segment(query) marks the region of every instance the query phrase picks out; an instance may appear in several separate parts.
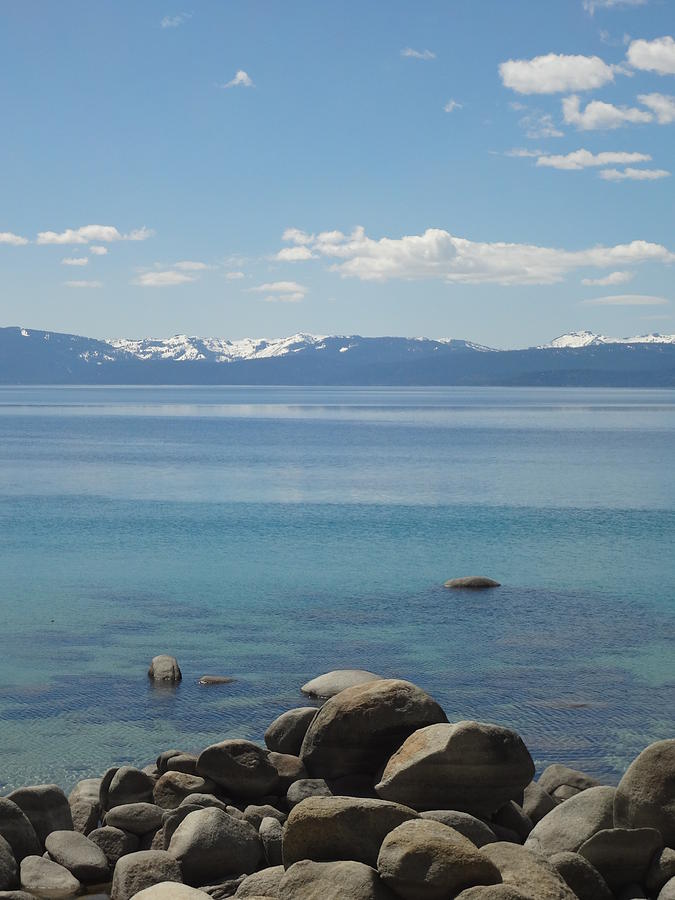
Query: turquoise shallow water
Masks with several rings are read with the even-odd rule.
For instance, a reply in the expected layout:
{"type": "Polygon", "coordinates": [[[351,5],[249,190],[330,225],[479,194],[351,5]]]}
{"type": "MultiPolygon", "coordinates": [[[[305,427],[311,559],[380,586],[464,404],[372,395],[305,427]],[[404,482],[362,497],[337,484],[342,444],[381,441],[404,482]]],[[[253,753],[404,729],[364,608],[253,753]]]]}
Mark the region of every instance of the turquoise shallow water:
{"type": "Polygon", "coordinates": [[[65,786],[124,761],[143,765],[170,745],[193,749],[235,734],[260,739],[267,723],[282,709],[305,702],[297,689],[306,679],[333,667],[358,666],[409,678],[432,692],[453,719],[470,717],[509,724],[521,732],[540,767],[557,760],[582,767],[612,782],[644,744],[675,734],[675,478],[675,391],[516,389],[120,388],[2,388],[0,392],[0,789],[49,780],[65,786]],[[177,654],[185,677],[177,690],[152,690],[145,675],[149,659],[159,651],[177,654]],[[504,587],[481,595],[449,592],[439,587],[447,577],[476,573],[497,577],[504,587]],[[235,684],[205,688],[195,683],[204,672],[233,675],[235,684]]]}

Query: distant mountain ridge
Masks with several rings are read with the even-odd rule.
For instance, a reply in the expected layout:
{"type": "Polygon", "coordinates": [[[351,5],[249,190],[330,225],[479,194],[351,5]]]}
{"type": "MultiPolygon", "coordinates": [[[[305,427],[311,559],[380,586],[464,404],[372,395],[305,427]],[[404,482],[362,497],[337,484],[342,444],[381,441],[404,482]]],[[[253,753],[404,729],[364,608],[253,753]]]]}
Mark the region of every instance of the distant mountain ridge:
{"type": "Polygon", "coordinates": [[[556,338],[548,345],[515,350],[500,350],[459,339],[444,339],[298,334],[278,339],[240,339],[202,338],[179,335],[165,339],[99,339],[18,327],[0,328],[0,384],[244,384],[277,385],[530,385],[675,387],[675,335],[650,335],[614,339],[587,331],[571,332],[556,338]]]}

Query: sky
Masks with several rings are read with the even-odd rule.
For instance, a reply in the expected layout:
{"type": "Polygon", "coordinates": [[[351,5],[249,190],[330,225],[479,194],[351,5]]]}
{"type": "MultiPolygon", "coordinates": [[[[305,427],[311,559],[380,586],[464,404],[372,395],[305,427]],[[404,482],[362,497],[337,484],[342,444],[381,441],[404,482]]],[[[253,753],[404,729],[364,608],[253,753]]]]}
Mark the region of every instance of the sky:
{"type": "Polygon", "coordinates": [[[497,347],[528,347],[572,330],[587,329],[613,336],[675,332],[675,157],[675,1],[663,0],[255,0],[0,0],[0,173],[0,323],[100,337],[164,337],[179,333],[230,338],[287,336],[298,332],[464,338],[497,347]]]}

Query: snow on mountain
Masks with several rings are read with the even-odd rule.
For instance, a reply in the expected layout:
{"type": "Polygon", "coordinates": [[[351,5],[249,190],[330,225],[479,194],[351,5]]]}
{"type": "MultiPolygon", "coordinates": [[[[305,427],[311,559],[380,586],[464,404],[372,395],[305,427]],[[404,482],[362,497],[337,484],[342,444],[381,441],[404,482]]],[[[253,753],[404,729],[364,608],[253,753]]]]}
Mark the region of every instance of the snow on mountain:
{"type": "Polygon", "coordinates": [[[667,335],[656,333],[631,337],[617,338],[608,337],[584,330],[567,333],[556,338],[546,345],[540,345],[539,349],[550,349],[580,348],[595,346],[617,344],[675,344],[675,334],[667,335]]]}
{"type": "Polygon", "coordinates": [[[159,359],[181,361],[206,360],[214,362],[227,362],[284,356],[292,352],[297,352],[307,349],[321,349],[321,344],[326,339],[322,336],[300,333],[287,338],[275,339],[256,339],[246,338],[232,341],[219,338],[202,338],[184,335],[178,335],[165,339],[111,339],[107,342],[117,349],[123,351],[143,360],[159,359]]]}

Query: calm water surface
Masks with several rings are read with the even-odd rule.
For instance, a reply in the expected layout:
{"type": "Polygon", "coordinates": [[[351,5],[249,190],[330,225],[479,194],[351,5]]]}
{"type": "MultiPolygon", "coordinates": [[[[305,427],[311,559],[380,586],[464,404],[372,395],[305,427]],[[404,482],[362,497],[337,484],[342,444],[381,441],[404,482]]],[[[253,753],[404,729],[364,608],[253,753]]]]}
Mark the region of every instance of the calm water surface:
{"type": "Polygon", "coordinates": [[[473,718],[504,723],[521,731],[539,767],[560,760],[612,782],[644,744],[675,734],[675,392],[567,389],[79,388],[0,387],[0,790],[52,780],[66,787],[115,763],[145,764],[169,746],[192,750],[232,735],[259,740],[270,719],[289,706],[304,704],[298,685],[326,669],[357,666],[413,680],[434,694],[452,719],[473,718]],[[145,677],[149,659],[162,651],[178,656],[185,679],[176,690],[153,690],[145,677]],[[478,573],[497,577],[504,587],[478,595],[443,591],[448,577],[478,573]],[[200,688],[196,682],[203,673],[232,675],[233,685],[200,688]]]}

